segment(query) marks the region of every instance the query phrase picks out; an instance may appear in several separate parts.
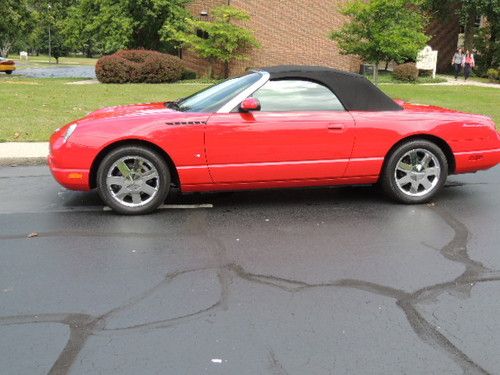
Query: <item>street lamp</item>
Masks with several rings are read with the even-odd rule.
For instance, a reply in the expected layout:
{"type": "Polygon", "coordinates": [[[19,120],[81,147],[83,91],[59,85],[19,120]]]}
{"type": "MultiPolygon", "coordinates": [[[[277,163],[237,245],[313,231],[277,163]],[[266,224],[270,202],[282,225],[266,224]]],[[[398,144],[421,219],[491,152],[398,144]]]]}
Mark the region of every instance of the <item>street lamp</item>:
{"type": "MultiPolygon", "coordinates": [[[[51,23],[50,14],[49,15],[48,19],[49,19],[48,31],[49,53],[49,64],[51,61],[51,23]]],[[[48,3],[48,9],[49,13],[50,13],[51,7],[50,3],[49,5],[48,3]]]]}

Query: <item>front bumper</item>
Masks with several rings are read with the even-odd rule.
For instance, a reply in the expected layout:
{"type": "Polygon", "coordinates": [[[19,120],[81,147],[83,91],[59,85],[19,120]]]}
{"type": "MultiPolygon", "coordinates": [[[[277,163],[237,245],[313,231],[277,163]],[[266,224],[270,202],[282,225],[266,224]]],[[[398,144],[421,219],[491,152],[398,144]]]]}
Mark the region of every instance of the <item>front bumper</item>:
{"type": "Polygon", "coordinates": [[[90,183],[90,163],[85,162],[85,157],[81,150],[73,144],[63,142],[64,133],[67,126],[53,134],[50,141],[48,163],[51,173],[58,183],[67,188],[73,190],[87,191],[91,190],[90,183]],[[84,168],[88,165],[88,168],[84,168]]]}
{"type": "Polygon", "coordinates": [[[89,170],[81,169],[75,169],[57,168],[57,162],[53,155],[49,155],[48,159],[48,163],[51,173],[58,183],[67,188],[72,190],[87,191],[91,190],[90,185],[90,174],[89,170]]]}

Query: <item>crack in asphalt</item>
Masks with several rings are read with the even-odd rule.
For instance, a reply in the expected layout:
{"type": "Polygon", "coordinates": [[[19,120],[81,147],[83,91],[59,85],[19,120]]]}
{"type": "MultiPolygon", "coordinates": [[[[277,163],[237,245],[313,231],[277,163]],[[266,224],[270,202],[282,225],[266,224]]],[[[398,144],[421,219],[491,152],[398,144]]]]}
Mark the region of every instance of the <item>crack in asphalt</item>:
{"type": "Polygon", "coordinates": [[[271,349],[269,349],[269,354],[268,352],[270,369],[273,375],[288,375],[288,373],[280,362],[276,357],[275,352],[271,349]]]}
{"type": "MultiPolygon", "coordinates": [[[[276,288],[289,293],[295,293],[314,288],[344,288],[355,289],[394,299],[397,306],[402,309],[412,329],[422,341],[443,352],[463,369],[464,374],[488,374],[488,372],[455,345],[418,311],[418,304],[435,302],[438,296],[444,293],[449,293],[464,299],[469,298],[473,287],[479,283],[500,281],[500,271],[487,268],[481,263],[470,258],[467,249],[469,231],[466,226],[441,207],[433,205],[431,209],[454,231],[454,237],[439,252],[445,259],[464,265],[465,271],[454,280],[427,286],[410,293],[403,290],[389,287],[367,281],[352,279],[341,279],[330,282],[314,284],[275,276],[247,272],[243,267],[229,261],[225,245],[207,231],[206,216],[200,212],[195,213],[187,224],[188,231],[199,234],[202,227],[202,234],[214,245],[214,255],[215,261],[213,265],[169,273],[156,285],[121,305],[99,316],[78,313],[26,315],[0,317],[0,326],[9,325],[48,323],[57,323],[67,325],[70,331],[68,341],[50,370],[48,375],[66,375],[90,337],[100,335],[109,335],[166,328],[197,320],[228,308],[228,304],[233,278],[237,277],[248,282],[276,288]],[[107,328],[109,321],[119,313],[133,307],[158,291],[166,287],[179,276],[211,269],[217,273],[220,295],[215,303],[203,309],[180,316],[118,328],[107,328]]],[[[286,374],[284,367],[277,359],[273,350],[269,349],[270,370],[275,374],[286,374]]],[[[129,233],[100,233],[101,236],[123,236],[131,237],[152,236],[165,237],[159,234],[129,233]]],[[[48,236],[55,236],[69,233],[56,231],[44,233],[48,236]]],[[[3,236],[10,239],[25,238],[25,236],[3,236]]],[[[90,232],[72,232],[81,235],[90,235],[90,232]]]]}

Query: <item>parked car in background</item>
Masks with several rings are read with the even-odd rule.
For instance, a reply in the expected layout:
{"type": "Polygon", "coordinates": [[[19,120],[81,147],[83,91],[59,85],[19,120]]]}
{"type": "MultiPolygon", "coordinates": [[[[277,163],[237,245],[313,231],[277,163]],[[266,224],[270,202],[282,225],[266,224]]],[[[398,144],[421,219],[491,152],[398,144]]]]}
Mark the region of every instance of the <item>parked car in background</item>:
{"type": "Polygon", "coordinates": [[[51,137],[49,163],[53,176],[65,187],[77,190],[97,189],[104,202],[116,211],[125,214],[139,214],[153,211],[163,203],[173,184],[184,192],[339,185],[379,183],[388,195],[398,202],[413,204],[428,202],[442,189],[449,174],[469,173],[493,167],[500,162],[500,137],[491,118],[437,107],[417,105],[392,100],[364,77],[323,67],[283,66],[254,70],[240,77],[230,79],[181,100],[105,108],[64,126],[51,137]]]}
{"type": "Polygon", "coordinates": [[[0,72],[4,72],[7,74],[12,74],[12,72],[16,70],[15,62],[12,60],[1,57],[0,58],[0,72]]]}

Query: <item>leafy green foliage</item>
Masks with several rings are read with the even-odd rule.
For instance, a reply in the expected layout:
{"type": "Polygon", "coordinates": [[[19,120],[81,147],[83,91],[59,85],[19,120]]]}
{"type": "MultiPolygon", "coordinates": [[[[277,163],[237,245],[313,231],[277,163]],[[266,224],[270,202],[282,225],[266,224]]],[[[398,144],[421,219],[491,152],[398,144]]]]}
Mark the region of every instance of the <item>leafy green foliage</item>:
{"type": "Polygon", "coordinates": [[[342,54],[352,54],[360,56],[365,61],[377,64],[382,61],[389,61],[393,60],[399,63],[416,59],[417,54],[425,45],[430,38],[425,34],[426,20],[424,15],[417,5],[421,3],[417,0],[354,0],[342,7],[341,12],[351,19],[339,30],[333,31],[329,37],[337,42],[342,54]]]}
{"type": "Polygon", "coordinates": [[[180,27],[183,19],[188,16],[188,12],[184,7],[190,0],[78,0],[76,4],[69,8],[68,16],[62,23],[63,33],[66,39],[66,44],[74,50],[85,51],[88,56],[96,53],[101,54],[108,54],[124,48],[139,48],[161,50],[172,52],[176,49],[174,44],[163,42],[160,37],[160,30],[166,24],[174,28],[180,27]]]}
{"type": "Polygon", "coordinates": [[[258,42],[251,31],[243,27],[233,23],[233,21],[245,21],[250,19],[248,13],[231,6],[221,6],[213,9],[211,21],[188,18],[185,20],[186,24],[186,30],[175,29],[171,25],[167,25],[162,29],[164,39],[176,41],[193,50],[201,57],[209,60],[210,64],[217,61],[223,63],[225,68],[225,76],[228,77],[229,65],[232,61],[239,60],[246,60],[248,52],[250,48],[260,46],[258,42]]]}
{"type": "Polygon", "coordinates": [[[95,52],[102,54],[108,54],[127,47],[133,32],[133,21],[128,15],[121,1],[107,0],[80,0],[77,5],[70,8],[68,18],[64,21],[62,31],[66,38],[66,44],[75,50],[85,51],[88,56],[95,52]]]}
{"type": "Polygon", "coordinates": [[[493,82],[495,82],[500,79],[500,70],[495,69],[491,68],[492,69],[488,69],[487,73],[487,77],[493,82]]]}
{"type": "Polygon", "coordinates": [[[21,40],[25,38],[31,22],[31,15],[29,11],[27,0],[3,0],[0,9],[0,56],[7,56],[12,47],[21,40]]]}

